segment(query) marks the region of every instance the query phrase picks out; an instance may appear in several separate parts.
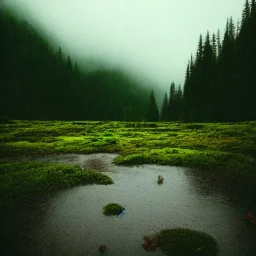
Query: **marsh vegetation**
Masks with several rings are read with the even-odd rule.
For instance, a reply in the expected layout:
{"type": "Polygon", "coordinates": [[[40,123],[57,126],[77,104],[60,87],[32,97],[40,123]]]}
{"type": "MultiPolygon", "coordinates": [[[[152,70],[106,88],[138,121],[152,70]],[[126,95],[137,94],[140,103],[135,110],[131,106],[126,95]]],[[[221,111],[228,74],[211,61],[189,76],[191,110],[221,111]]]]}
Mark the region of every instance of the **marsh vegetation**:
{"type": "Polygon", "coordinates": [[[217,256],[217,244],[215,239],[209,235],[205,233],[187,229],[177,228],[175,229],[169,229],[163,230],[151,236],[144,237],[144,243],[143,245],[146,250],[148,248],[152,250],[155,247],[160,247],[162,251],[166,253],[166,255],[175,256],[189,256],[196,255],[213,256],[217,256]]]}
{"type": "MultiPolygon", "coordinates": [[[[105,167],[104,161],[99,164],[96,158],[88,158],[87,164],[83,165],[68,160],[67,154],[86,154],[103,152],[110,153],[119,153],[113,156],[113,163],[120,165],[129,165],[152,164],[191,167],[191,171],[196,174],[200,171],[198,183],[204,183],[213,184],[214,190],[224,189],[243,197],[246,210],[240,215],[243,219],[248,211],[255,215],[255,194],[256,168],[255,162],[256,142],[256,122],[228,123],[174,123],[114,122],[108,121],[104,122],[82,121],[77,122],[45,121],[14,121],[4,121],[0,126],[0,150],[1,154],[0,169],[1,206],[14,202],[25,201],[51,194],[54,192],[76,186],[90,184],[112,184],[113,180],[109,172],[103,174],[104,168],[111,172],[112,166],[105,167]],[[50,156],[59,156],[66,161],[50,161],[50,156]],[[200,179],[202,173],[204,178],[200,179]]],[[[167,179],[159,189],[169,186],[168,175],[165,171],[162,176],[167,179]]],[[[150,179],[157,185],[158,172],[150,179]]],[[[135,176],[130,181],[126,179],[124,187],[128,186],[127,182],[134,183],[135,176]]],[[[170,192],[164,189],[165,196],[170,192]]],[[[172,183],[180,182],[172,179],[172,183]]],[[[167,202],[164,207],[168,207],[169,201],[167,202]]],[[[119,195],[116,200],[122,200],[119,195]]],[[[130,190],[137,191],[137,187],[130,190]]],[[[132,205],[128,209],[136,207],[132,205]]],[[[153,214],[152,208],[149,212],[153,214]]],[[[154,232],[160,229],[155,228],[154,232]]],[[[166,246],[162,245],[165,251],[166,246]]],[[[148,190],[148,186],[143,193],[148,190]]]]}
{"type": "MultiPolygon", "coordinates": [[[[15,157],[36,156],[69,153],[85,154],[102,152],[109,153],[119,153],[120,155],[114,159],[114,163],[123,165],[154,164],[180,166],[202,169],[209,175],[220,173],[220,181],[231,180],[245,184],[250,188],[256,181],[256,142],[256,122],[228,123],[200,123],[196,124],[180,123],[155,123],[133,122],[98,122],[88,121],[80,122],[42,121],[11,121],[0,125],[1,181],[6,184],[5,176],[8,171],[8,177],[28,175],[29,170],[35,171],[34,164],[21,163],[19,167],[9,160],[15,157]]],[[[10,178],[8,182],[13,182],[10,178]]]]}
{"type": "Polygon", "coordinates": [[[256,114],[255,109],[256,77],[253,71],[256,64],[256,0],[245,0],[241,21],[235,26],[232,17],[227,20],[223,41],[220,31],[204,36],[200,35],[196,55],[192,54],[187,66],[184,84],[171,83],[169,93],[165,93],[161,107],[159,95],[164,93],[155,83],[158,73],[151,82],[138,71],[134,72],[127,62],[124,68],[97,64],[92,70],[85,63],[90,59],[78,63],[77,57],[51,41],[50,37],[44,35],[27,21],[21,21],[18,17],[30,20],[32,16],[18,13],[0,0],[1,45],[4,50],[0,56],[1,70],[0,85],[0,217],[3,237],[1,253],[9,255],[81,255],[85,253],[93,256],[97,247],[102,252],[109,251],[113,255],[143,255],[148,252],[138,245],[143,233],[153,235],[146,237],[143,246],[146,250],[156,249],[168,255],[217,255],[217,242],[222,255],[254,255],[256,250],[255,244],[256,230],[256,114]],[[128,212],[124,217],[123,205],[127,206],[128,212]],[[109,218],[104,215],[119,215],[119,218],[109,218]],[[107,161],[103,160],[104,153],[108,154],[107,161]]]}
{"type": "Polygon", "coordinates": [[[124,208],[124,207],[116,203],[111,203],[107,204],[105,207],[104,205],[103,211],[104,215],[110,216],[111,215],[118,215],[123,212],[124,208]]]}
{"type": "MultiPolygon", "coordinates": [[[[34,200],[30,197],[14,204],[2,207],[3,212],[0,216],[2,223],[2,229],[5,235],[2,241],[4,251],[15,256],[21,252],[25,255],[81,255],[85,253],[95,255],[98,251],[99,245],[106,245],[106,254],[115,255],[164,255],[158,246],[152,254],[144,249],[141,245],[143,236],[159,233],[163,229],[189,228],[193,230],[205,232],[215,238],[218,244],[220,256],[244,255],[251,256],[256,251],[255,242],[256,229],[244,218],[250,206],[247,196],[241,193],[238,198],[236,193],[228,191],[228,184],[222,190],[217,183],[213,184],[206,177],[203,170],[201,175],[189,168],[174,167],[158,165],[119,166],[112,164],[110,170],[104,173],[115,182],[110,186],[98,185],[77,186],[48,194],[44,194],[34,200]],[[105,216],[101,210],[110,202],[117,202],[126,207],[125,214],[117,218],[105,216]],[[164,183],[159,186],[156,179],[160,173],[165,179],[164,183]]],[[[100,154],[102,158],[107,155],[110,164],[116,155],[111,154],[100,154]]],[[[92,159],[93,155],[84,155],[82,160],[92,159]]],[[[80,157],[74,158],[80,164],[80,157]]]]}
{"type": "MultiPolygon", "coordinates": [[[[92,222],[93,226],[100,224],[103,233],[108,232],[108,225],[103,228],[102,224],[104,220],[94,214],[96,210],[102,215],[102,207],[113,200],[122,202],[131,209],[125,217],[127,228],[134,222],[137,228],[141,216],[155,227],[147,232],[148,224],[142,225],[144,234],[157,232],[169,222],[171,228],[187,223],[196,230],[201,230],[215,234],[217,241],[222,243],[222,254],[227,251],[223,247],[230,248],[232,236],[228,239],[228,243],[222,241],[223,237],[215,229],[207,228],[210,222],[218,220],[212,214],[208,206],[204,207],[205,198],[193,199],[197,209],[197,201],[201,202],[203,208],[202,212],[208,211],[209,217],[206,223],[194,222],[193,218],[201,219],[201,215],[195,210],[191,211],[191,216],[183,216],[183,212],[187,208],[186,204],[192,200],[190,196],[192,187],[202,187],[205,183],[208,191],[214,190],[212,200],[206,192],[208,204],[217,205],[222,201],[215,201],[215,196],[222,190],[226,193],[239,196],[239,202],[243,210],[238,212],[239,225],[244,226],[247,212],[255,213],[255,182],[256,122],[240,123],[179,123],[109,122],[80,121],[76,122],[44,121],[17,121],[14,120],[0,124],[0,147],[1,156],[0,167],[1,206],[16,202],[29,202],[33,197],[42,198],[48,195],[54,195],[57,191],[73,187],[84,189],[86,184],[110,184],[117,181],[116,187],[117,191],[111,194],[109,189],[100,186],[96,196],[95,189],[89,190],[84,194],[71,196],[73,192],[69,190],[65,190],[67,205],[60,211],[58,203],[54,212],[63,217],[64,212],[68,213],[65,223],[69,223],[70,216],[76,211],[73,221],[80,224],[82,216],[88,211],[86,219],[96,216],[101,222],[92,222]],[[115,153],[111,161],[122,166],[131,166],[145,164],[154,164],[163,165],[162,171],[154,170],[154,175],[150,174],[149,169],[139,175],[136,168],[133,173],[128,169],[123,169],[126,174],[124,180],[120,181],[115,173],[110,172],[114,165],[108,165],[104,168],[104,161],[97,164],[97,158],[88,158],[87,164],[83,165],[70,161],[67,154],[87,154],[100,152],[115,153]],[[190,189],[180,170],[175,177],[169,177],[165,165],[191,167],[190,171],[185,174],[189,177],[195,175],[190,189]],[[168,208],[178,212],[173,215],[173,220],[162,218],[161,223],[152,223],[152,216],[164,214],[170,214],[168,208]],[[182,194],[183,189],[188,193],[186,200],[184,196],[182,201],[186,205],[181,205],[178,199],[182,194]],[[157,178],[160,173],[165,179],[163,185],[157,185],[157,178]],[[64,158],[63,162],[49,160],[52,156],[64,158]],[[102,194],[109,195],[108,202],[101,202],[102,194]],[[142,201],[128,202],[133,198],[137,198],[140,193],[142,201]],[[83,198],[80,205],[80,199],[73,201],[77,196],[83,198]],[[147,197],[150,188],[152,200],[147,197]],[[149,200],[155,207],[149,209],[149,200]],[[92,197],[95,202],[97,206],[93,206],[92,197]],[[178,220],[174,216],[181,216],[178,220]],[[90,204],[91,211],[87,210],[90,204]],[[153,194],[157,197],[155,202],[153,194]]],[[[227,229],[223,231],[226,235],[230,224],[234,230],[238,229],[228,214],[220,224],[227,229]]],[[[55,229],[50,228],[52,224],[48,223],[50,231],[43,233],[43,240],[47,242],[48,232],[55,236],[60,236],[55,229]]],[[[66,244],[75,243],[70,229],[69,242],[61,243],[60,252],[65,252],[66,244]]],[[[221,204],[221,212],[214,208],[217,215],[225,215],[225,206],[229,204],[225,198],[225,203],[221,204]]],[[[115,223],[118,235],[122,227],[122,223],[115,223]]],[[[250,254],[254,249],[248,238],[248,250],[250,254]]],[[[240,251],[242,240],[233,251],[240,251]]],[[[136,238],[128,243],[135,247],[136,238]]],[[[136,231],[133,227],[129,232],[131,236],[136,231]]],[[[109,241],[98,241],[98,243],[112,243],[109,241]]],[[[55,219],[49,211],[49,218],[55,219]]],[[[56,247],[49,247],[46,252],[56,247]]],[[[124,240],[120,236],[120,244],[124,240]]],[[[56,225],[61,225],[56,219],[56,225]]],[[[76,232],[82,232],[73,227],[76,232]]],[[[112,234],[112,239],[118,239],[112,234]]],[[[95,249],[90,246],[90,252],[95,249]]],[[[123,229],[124,235],[128,231],[123,229]]],[[[118,250],[116,247],[109,250],[118,250]]],[[[248,231],[243,231],[246,236],[248,231]]]]}

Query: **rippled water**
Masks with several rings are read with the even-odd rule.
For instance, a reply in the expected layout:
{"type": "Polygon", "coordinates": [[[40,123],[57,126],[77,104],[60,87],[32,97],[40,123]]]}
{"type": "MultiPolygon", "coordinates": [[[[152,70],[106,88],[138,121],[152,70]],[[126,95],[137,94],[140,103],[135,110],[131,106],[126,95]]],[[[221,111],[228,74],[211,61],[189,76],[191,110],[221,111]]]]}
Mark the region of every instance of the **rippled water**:
{"type": "Polygon", "coordinates": [[[5,216],[4,231],[7,235],[6,242],[3,248],[3,252],[10,252],[10,255],[68,255],[100,255],[98,248],[100,244],[105,244],[107,248],[105,255],[163,255],[159,250],[148,253],[142,248],[143,236],[152,234],[166,228],[180,227],[203,231],[213,236],[219,244],[219,255],[228,256],[256,255],[256,236],[255,231],[246,226],[244,219],[245,209],[243,200],[233,203],[228,195],[215,189],[205,183],[203,178],[195,175],[191,169],[164,166],[148,165],[133,167],[122,167],[110,164],[116,155],[98,154],[89,156],[75,155],[53,157],[46,160],[70,163],[76,163],[85,168],[89,167],[105,171],[116,183],[107,186],[101,185],[80,186],[57,193],[52,197],[35,205],[32,202],[30,207],[20,207],[15,210],[9,210],[9,214],[5,216]],[[117,202],[126,207],[125,214],[121,217],[107,217],[102,214],[102,207],[111,202],[117,202]],[[157,177],[160,173],[164,178],[164,182],[161,186],[157,184],[157,177]],[[16,228],[18,232],[11,231],[6,227],[16,228]],[[17,209],[22,211],[17,214],[17,209]]]}

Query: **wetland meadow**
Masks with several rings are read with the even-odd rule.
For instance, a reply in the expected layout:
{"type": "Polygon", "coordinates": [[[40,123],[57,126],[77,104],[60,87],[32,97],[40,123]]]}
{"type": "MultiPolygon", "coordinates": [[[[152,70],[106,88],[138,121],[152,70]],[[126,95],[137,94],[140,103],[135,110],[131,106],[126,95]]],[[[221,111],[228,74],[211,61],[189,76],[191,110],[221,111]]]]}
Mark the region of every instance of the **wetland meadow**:
{"type": "Polygon", "coordinates": [[[2,233],[1,251],[6,255],[98,255],[102,253],[109,255],[203,255],[253,255],[256,251],[255,242],[256,187],[256,122],[225,123],[139,122],[88,121],[29,121],[12,120],[0,123],[0,194],[2,233]],[[120,217],[104,216],[102,208],[109,203],[120,203],[126,210],[120,217]],[[157,176],[161,174],[164,178],[163,184],[157,184],[157,176]],[[182,253],[179,248],[187,245],[188,251],[182,253]],[[199,240],[208,241],[209,245],[197,244],[199,240]],[[103,252],[98,250],[99,246],[107,249],[103,252]]]}

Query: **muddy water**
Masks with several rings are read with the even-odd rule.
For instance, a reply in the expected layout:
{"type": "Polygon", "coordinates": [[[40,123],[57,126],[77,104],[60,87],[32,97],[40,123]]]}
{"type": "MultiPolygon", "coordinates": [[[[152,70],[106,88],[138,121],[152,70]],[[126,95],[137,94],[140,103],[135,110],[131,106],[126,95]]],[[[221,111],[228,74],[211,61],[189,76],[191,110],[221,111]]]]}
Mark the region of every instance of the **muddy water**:
{"type": "Polygon", "coordinates": [[[145,252],[141,245],[144,235],[149,235],[166,228],[183,227],[203,231],[215,237],[219,245],[219,255],[228,256],[256,255],[256,232],[247,226],[244,220],[245,208],[243,199],[233,202],[229,195],[212,188],[205,183],[203,178],[193,174],[191,169],[164,166],[146,165],[134,167],[121,167],[110,164],[116,155],[98,154],[89,156],[75,155],[61,156],[48,158],[43,160],[79,164],[83,168],[89,167],[105,171],[116,183],[107,186],[95,185],[77,187],[60,192],[36,204],[32,203],[28,206],[20,206],[16,209],[11,209],[5,216],[4,232],[6,236],[2,251],[10,255],[100,255],[98,248],[100,244],[105,244],[107,248],[105,255],[125,255],[129,256],[144,255],[163,255],[159,250],[151,253],[145,252]],[[102,209],[108,202],[116,202],[125,206],[126,209],[122,217],[107,217],[102,214],[102,209]],[[163,185],[158,185],[156,181],[160,173],[164,178],[163,185]]]}

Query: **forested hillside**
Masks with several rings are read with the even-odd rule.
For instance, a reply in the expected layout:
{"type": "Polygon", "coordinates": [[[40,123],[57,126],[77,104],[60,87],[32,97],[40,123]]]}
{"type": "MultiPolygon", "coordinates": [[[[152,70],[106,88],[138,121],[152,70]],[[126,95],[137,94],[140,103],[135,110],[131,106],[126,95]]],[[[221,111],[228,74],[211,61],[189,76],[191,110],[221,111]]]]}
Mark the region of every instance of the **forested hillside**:
{"type": "Polygon", "coordinates": [[[154,95],[150,94],[151,88],[146,89],[120,71],[102,69],[91,72],[80,69],[78,64],[60,48],[54,50],[47,41],[35,31],[31,25],[24,21],[19,21],[0,8],[0,116],[5,116],[16,119],[48,119],[71,120],[121,120],[134,121],[138,120],[159,121],[177,121],[175,120],[194,122],[237,121],[256,120],[256,0],[246,0],[242,15],[241,22],[235,23],[232,18],[227,19],[224,35],[222,37],[219,29],[216,33],[207,32],[205,37],[200,35],[196,54],[190,57],[187,67],[184,87],[171,85],[169,93],[165,95],[160,111],[158,111],[154,95]]]}
{"type": "Polygon", "coordinates": [[[168,103],[166,95],[162,107],[162,120],[178,120],[202,122],[203,121],[237,121],[256,120],[256,5],[255,0],[246,0],[242,15],[241,22],[234,24],[232,17],[227,20],[223,41],[220,36],[220,30],[213,34],[207,33],[205,39],[200,35],[197,52],[195,56],[191,56],[187,67],[183,95],[172,84],[168,103]]]}
{"type": "Polygon", "coordinates": [[[5,11],[0,8],[0,116],[5,116],[16,119],[30,119],[91,120],[142,120],[144,117],[149,93],[146,89],[142,89],[138,84],[118,70],[99,70],[89,73],[79,69],[78,64],[73,61],[71,57],[66,55],[60,47],[56,50],[51,48],[48,42],[41,37],[30,24],[24,21],[18,21],[5,11]]]}

